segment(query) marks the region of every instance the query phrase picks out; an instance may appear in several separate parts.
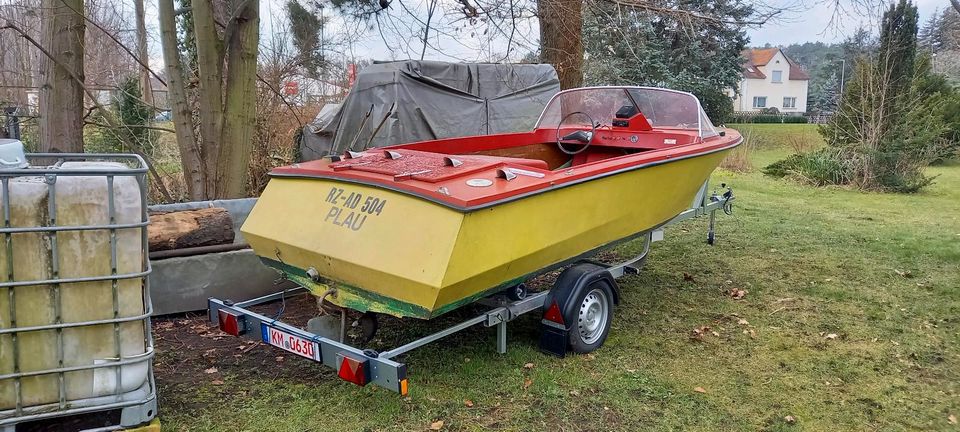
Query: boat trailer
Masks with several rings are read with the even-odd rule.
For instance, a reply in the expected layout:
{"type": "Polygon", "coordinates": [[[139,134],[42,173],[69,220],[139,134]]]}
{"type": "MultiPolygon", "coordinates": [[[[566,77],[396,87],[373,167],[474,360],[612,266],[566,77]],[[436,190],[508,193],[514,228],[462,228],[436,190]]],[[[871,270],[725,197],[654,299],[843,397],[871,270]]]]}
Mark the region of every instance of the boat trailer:
{"type": "MultiPolygon", "coordinates": [[[[721,184],[722,193],[706,194],[710,183],[704,183],[690,208],[658,227],[630,238],[645,237],[644,250],[635,258],[613,265],[596,262],[580,257],[541,270],[540,274],[568,265],[553,288],[528,295],[523,284],[476,301],[492,309],[475,317],[390,350],[380,352],[351,346],[343,342],[346,324],[345,312],[341,312],[340,340],[323,337],[279,320],[280,316],[270,317],[251,311],[251,307],[310,293],[306,288],[299,287],[240,302],[208,298],[208,318],[226,333],[259,340],[267,344],[336,369],[340,378],[361,386],[374,384],[405,396],[408,392],[406,364],[396,361],[397,357],[425,345],[474,326],[496,327],[497,352],[503,354],[507,349],[507,323],[526,313],[542,309],[540,349],[544,352],[562,357],[571,349],[576,352],[590,352],[603,344],[606,334],[591,344],[579,346],[570,344],[570,334],[576,326],[564,324],[575,320],[578,314],[594,312],[592,308],[576,310],[580,299],[591,295],[607,293],[612,294],[614,304],[618,303],[619,289],[613,281],[627,274],[637,274],[644,263],[652,242],[663,240],[663,228],[687,219],[709,215],[707,243],[713,246],[715,239],[716,211],[732,214],[733,191],[725,184],[721,184]],[[598,286],[602,289],[586,290],[598,286]]],[[[609,321],[604,331],[609,333],[609,321]]]]}

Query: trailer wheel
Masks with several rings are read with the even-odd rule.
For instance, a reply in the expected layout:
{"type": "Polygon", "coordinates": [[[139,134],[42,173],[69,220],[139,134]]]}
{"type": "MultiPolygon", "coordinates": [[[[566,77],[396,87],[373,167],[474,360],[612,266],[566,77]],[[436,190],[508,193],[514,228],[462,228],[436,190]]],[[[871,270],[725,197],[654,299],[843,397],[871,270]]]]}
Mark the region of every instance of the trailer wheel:
{"type": "Polygon", "coordinates": [[[576,307],[574,311],[576,320],[569,333],[569,341],[571,349],[578,353],[589,353],[601,347],[609,334],[614,310],[614,300],[613,293],[608,284],[601,281],[596,281],[586,288],[575,302],[576,307]]]}

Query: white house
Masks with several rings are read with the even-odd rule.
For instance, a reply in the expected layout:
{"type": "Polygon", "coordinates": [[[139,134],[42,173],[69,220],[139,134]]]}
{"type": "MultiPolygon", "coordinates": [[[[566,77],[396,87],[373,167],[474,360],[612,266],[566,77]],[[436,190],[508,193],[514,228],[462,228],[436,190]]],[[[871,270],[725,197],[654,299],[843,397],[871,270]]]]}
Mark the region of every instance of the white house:
{"type": "Polygon", "coordinates": [[[789,58],[778,48],[746,49],[743,54],[745,61],[742,78],[739,88],[739,94],[735,95],[733,101],[735,111],[758,111],[764,108],[775,108],[782,113],[805,113],[809,80],[809,75],[795,62],[789,58]]]}

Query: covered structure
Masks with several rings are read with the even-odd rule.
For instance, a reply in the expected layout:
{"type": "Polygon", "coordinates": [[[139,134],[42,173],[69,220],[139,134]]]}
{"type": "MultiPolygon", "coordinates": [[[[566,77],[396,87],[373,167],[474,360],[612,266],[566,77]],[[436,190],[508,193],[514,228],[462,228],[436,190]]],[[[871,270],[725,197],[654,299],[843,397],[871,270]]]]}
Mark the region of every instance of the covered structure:
{"type": "Polygon", "coordinates": [[[323,110],[313,123],[305,127],[300,147],[300,161],[314,160],[331,153],[442,138],[512,132],[532,130],[544,106],[559,89],[559,81],[553,66],[541,64],[476,64],[410,60],[406,61],[375,63],[364,68],[358,73],[355,84],[346,99],[334,110],[323,110]]]}

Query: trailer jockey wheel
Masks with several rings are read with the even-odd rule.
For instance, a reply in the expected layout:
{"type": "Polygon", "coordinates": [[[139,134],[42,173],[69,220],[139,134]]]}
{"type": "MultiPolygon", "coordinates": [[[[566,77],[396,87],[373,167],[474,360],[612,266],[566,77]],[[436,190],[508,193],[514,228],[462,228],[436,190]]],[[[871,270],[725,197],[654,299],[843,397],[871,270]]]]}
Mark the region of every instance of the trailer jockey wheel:
{"type": "Polygon", "coordinates": [[[605,341],[610,331],[614,308],[614,299],[613,294],[608,284],[598,281],[589,285],[575,300],[576,307],[575,311],[576,321],[572,326],[569,336],[570,348],[576,353],[589,353],[599,348],[605,341]]]}
{"type": "Polygon", "coordinates": [[[378,329],[378,322],[376,314],[368,311],[364,313],[356,322],[360,331],[356,338],[357,344],[364,345],[371,341],[375,335],[378,329]]]}
{"type": "Polygon", "coordinates": [[[526,285],[522,283],[516,285],[505,290],[504,292],[509,299],[513,301],[517,301],[525,299],[528,295],[528,291],[526,285]]]}

